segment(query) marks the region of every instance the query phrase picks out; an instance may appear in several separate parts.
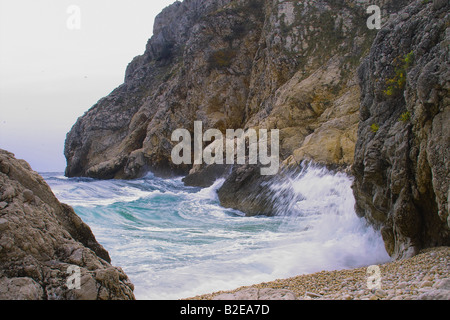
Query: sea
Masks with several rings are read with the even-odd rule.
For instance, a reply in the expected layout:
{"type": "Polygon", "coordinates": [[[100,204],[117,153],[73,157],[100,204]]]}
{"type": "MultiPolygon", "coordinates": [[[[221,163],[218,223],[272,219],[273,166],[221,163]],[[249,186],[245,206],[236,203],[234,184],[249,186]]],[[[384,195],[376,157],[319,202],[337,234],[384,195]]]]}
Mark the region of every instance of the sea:
{"type": "Polygon", "coordinates": [[[121,267],[135,286],[134,294],[138,300],[175,300],[218,291],[235,289],[244,286],[327,270],[338,270],[380,264],[390,260],[379,233],[357,216],[354,209],[355,201],[351,187],[352,178],[344,173],[331,172],[325,168],[309,165],[283,181],[271,185],[274,197],[282,197],[287,185],[297,196],[282,213],[271,216],[247,217],[243,212],[222,207],[216,192],[225,181],[219,178],[210,188],[185,187],[181,177],[165,179],[149,174],[143,178],[132,180],[97,180],[89,178],[67,178],[61,173],[41,173],[59,200],[72,206],[77,214],[90,226],[97,240],[110,253],[112,265],[121,267]]]}

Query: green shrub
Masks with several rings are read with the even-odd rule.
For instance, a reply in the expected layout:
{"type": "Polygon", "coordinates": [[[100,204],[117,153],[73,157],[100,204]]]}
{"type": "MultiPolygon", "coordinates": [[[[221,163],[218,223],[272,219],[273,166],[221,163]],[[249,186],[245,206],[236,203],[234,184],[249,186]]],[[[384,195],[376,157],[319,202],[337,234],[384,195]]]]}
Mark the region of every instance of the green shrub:
{"type": "Polygon", "coordinates": [[[378,124],[375,123],[371,125],[371,128],[372,132],[376,133],[377,131],[378,133],[379,128],[380,128],[378,124]]]}
{"type": "Polygon", "coordinates": [[[405,65],[405,69],[408,69],[411,65],[412,64],[414,59],[414,54],[412,50],[411,52],[406,55],[403,61],[404,61],[405,65]]]}
{"type": "Polygon", "coordinates": [[[411,115],[409,111],[402,113],[399,119],[399,121],[404,122],[406,122],[410,120],[411,115]]]}
{"type": "Polygon", "coordinates": [[[395,68],[395,73],[394,77],[386,80],[387,87],[384,93],[388,96],[392,96],[401,91],[404,87],[406,83],[406,79],[407,71],[413,63],[414,57],[413,51],[409,52],[401,61],[401,65],[395,68]]]}

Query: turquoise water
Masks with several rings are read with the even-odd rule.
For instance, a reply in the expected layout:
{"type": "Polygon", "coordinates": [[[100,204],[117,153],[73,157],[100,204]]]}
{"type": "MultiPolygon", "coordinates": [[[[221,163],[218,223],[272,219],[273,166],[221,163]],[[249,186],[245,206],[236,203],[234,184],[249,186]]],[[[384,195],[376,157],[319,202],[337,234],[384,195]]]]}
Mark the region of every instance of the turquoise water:
{"type": "Polygon", "coordinates": [[[343,174],[332,174],[324,169],[311,167],[306,169],[300,174],[277,185],[273,185],[274,197],[280,197],[287,186],[299,195],[297,202],[289,204],[289,211],[274,217],[247,217],[241,212],[221,207],[216,192],[224,180],[219,180],[210,188],[203,189],[184,186],[181,179],[160,179],[150,174],[144,178],[130,181],[116,180],[101,181],[87,178],[66,178],[60,173],[46,173],[42,174],[60,201],[71,205],[79,216],[90,226],[99,242],[109,251],[113,265],[122,267],[135,285],[135,294],[138,299],[178,299],[215,291],[233,289],[237,287],[324,270],[333,270],[381,263],[389,260],[380,236],[356,216],[350,178],[343,174]]]}

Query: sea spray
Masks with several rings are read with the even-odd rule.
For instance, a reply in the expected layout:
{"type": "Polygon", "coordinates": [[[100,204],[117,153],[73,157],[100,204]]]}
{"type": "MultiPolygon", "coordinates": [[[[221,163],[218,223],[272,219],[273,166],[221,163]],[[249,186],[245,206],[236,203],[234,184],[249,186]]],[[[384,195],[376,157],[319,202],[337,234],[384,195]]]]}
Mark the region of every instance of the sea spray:
{"type": "Polygon", "coordinates": [[[122,267],[135,285],[135,294],[138,299],[177,299],[220,290],[230,290],[242,286],[324,270],[332,270],[377,264],[388,260],[381,237],[353,212],[354,200],[351,188],[351,179],[345,174],[331,172],[323,168],[307,166],[298,173],[271,185],[273,201],[277,201],[277,214],[272,217],[263,216],[247,217],[241,212],[221,207],[216,192],[224,181],[219,179],[211,188],[202,189],[184,186],[181,179],[162,179],[149,175],[141,179],[129,181],[117,180],[101,181],[81,178],[67,179],[54,174],[42,174],[61,201],[72,205],[77,213],[92,229],[97,239],[110,253],[113,264],[122,267]]]}

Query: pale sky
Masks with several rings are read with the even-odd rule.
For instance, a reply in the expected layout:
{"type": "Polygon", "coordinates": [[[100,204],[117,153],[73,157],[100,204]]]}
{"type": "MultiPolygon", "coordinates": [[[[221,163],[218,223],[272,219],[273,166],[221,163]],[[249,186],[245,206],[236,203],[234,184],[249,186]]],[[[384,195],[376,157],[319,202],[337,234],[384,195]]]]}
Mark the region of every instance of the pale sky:
{"type": "Polygon", "coordinates": [[[176,0],[0,0],[0,148],[15,153],[17,158],[25,159],[37,172],[64,171],[66,163],[63,153],[65,137],[79,116],[81,116],[101,98],[107,95],[122,83],[127,65],[136,56],[144,53],[147,41],[152,35],[154,18],[162,9],[176,0]],[[78,7],[80,15],[68,10],[72,5],[78,7]],[[71,30],[67,25],[76,27],[79,20],[79,29],[71,30]]]}

